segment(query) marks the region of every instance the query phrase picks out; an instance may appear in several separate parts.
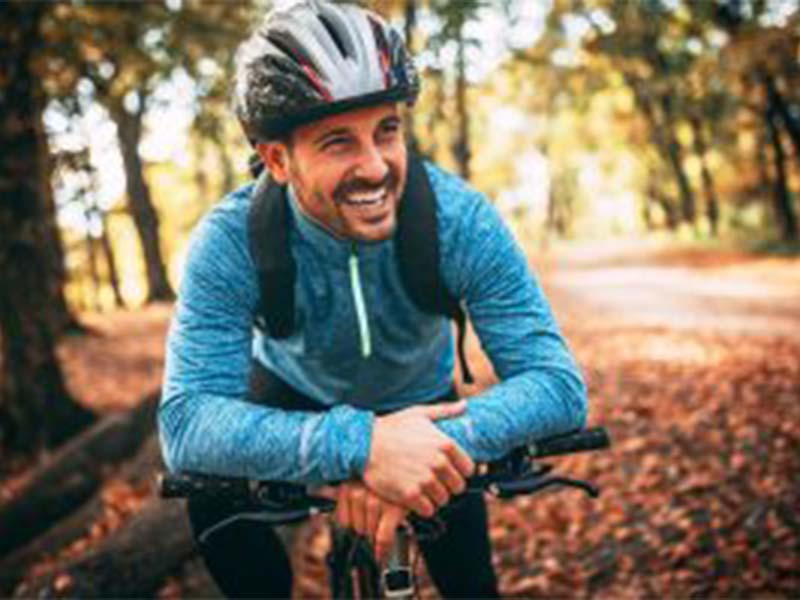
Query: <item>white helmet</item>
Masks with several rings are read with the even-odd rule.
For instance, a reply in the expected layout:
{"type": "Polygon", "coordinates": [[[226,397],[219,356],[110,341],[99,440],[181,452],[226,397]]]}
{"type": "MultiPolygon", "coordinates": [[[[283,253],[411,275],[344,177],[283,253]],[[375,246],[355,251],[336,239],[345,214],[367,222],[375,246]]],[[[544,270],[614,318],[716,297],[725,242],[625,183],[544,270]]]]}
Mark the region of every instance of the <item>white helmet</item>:
{"type": "Polygon", "coordinates": [[[392,101],[405,101],[412,105],[419,92],[419,78],[400,34],[376,14],[354,5],[335,4],[324,0],[304,0],[285,8],[271,11],[254,34],[241,45],[237,53],[234,99],[237,115],[251,143],[279,138],[299,125],[356,108],[392,101]]]}

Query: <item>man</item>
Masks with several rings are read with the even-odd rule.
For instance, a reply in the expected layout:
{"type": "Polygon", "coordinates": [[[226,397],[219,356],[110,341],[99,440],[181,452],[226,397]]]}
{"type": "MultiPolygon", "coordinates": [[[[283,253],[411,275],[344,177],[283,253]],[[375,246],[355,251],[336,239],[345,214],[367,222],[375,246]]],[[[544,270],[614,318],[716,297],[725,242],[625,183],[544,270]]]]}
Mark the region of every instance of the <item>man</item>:
{"type": "MultiPolygon", "coordinates": [[[[180,297],[170,331],[164,390],[159,415],[162,448],[169,469],[318,484],[345,482],[334,490],[321,491],[337,498],[336,519],[372,540],[380,557],[387,551],[396,528],[410,511],[428,517],[462,490],[477,461],[493,460],[528,440],[582,427],[586,417],[586,393],[582,378],[523,255],[490,203],[460,180],[407,154],[399,102],[414,103],[419,80],[401,39],[380,17],[354,6],[309,0],[272,13],[238,51],[235,89],[236,113],[270,175],[233,193],[207,215],[192,236],[180,297]],[[407,234],[401,225],[404,206],[415,205],[410,179],[426,181],[434,199],[438,271],[448,292],[465,308],[501,382],[467,401],[455,401],[453,389],[454,347],[449,319],[418,308],[399,267],[407,234]],[[257,256],[265,246],[276,246],[276,234],[293,264],[288,285],[280,286],[280,269],[265,281],[257,256]],[[260,235],[249,214],[265,193],[286,213],[270,235],[260,235]],[[269,319],[286,307],[278,302],[265,316],[269,326],[252,327],[273,295],[282,293],[292,307],[282,319],[269,319]]],[[[286,553],[269,527],[222,504],[193,502],[189,508],[202,553],[215,580],[227,596],[288,596],[292,584],[286,553]]],[[[445,597],[496,597],[483,498],[470,498],[449,512],[446,535],[421,547],[435,583],[445,597]]]]}

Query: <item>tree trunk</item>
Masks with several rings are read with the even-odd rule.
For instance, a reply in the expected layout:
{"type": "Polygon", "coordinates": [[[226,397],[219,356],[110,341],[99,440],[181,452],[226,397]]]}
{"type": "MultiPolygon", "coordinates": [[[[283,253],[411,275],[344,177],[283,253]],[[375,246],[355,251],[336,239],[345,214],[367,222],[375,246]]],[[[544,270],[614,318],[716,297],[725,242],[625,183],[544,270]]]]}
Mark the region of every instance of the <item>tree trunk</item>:
{"type": "Polygon", "coordinates": [[[681,215],[684,221],[690,224],[694,222],[696,211],[696,202],[683,164],[682,149],[675,132],[675,119],[671,96],[667,93],[661,95],[660,99],[662,110],[664,114],[664,124],[666,135],[666,148],[669,161],[677,181],[681,200],[681,215]]]}
{"type": "Polygon", "coordinates": [[[107,266],[110,281],[115,301],[116,308],[125,308],[126,304],[121,292],[118,272],[116,266],[113,248],[108,233],[108,215],[102,212],[101,234],[100,241],[101,247],[107,266]]]}
{"type": "MultiPolygon", "coordinates": [[[[405,0],[404,13],[404,29],[406,45],[413,54],[414,40],[416,31],[417,17],[417,0],[405,0]]],[[[420,149],[419,141],[416,134],[415,127],[414,110],[409,110],[405,112],[405,125],[409,146],[411,150],[415,155],[419,155],[420,149]]]]}
{"type": "Polygon", "coordinates": [[[693,131],[694,150],[700,161],[701,169],[701,175],[706,204],[706,214],[709,220],[712,235],[716,237],[718,233],[719,211],[719,204],[712,176],[708,167],[706,158],[707,150],[700,117],[692,116],[690,120],[693,131]]]}
{"type": "Polygon", "coordinates": [[[420,148],[420,155],[430,160],[435,160],[439,151],[439,147],[436,135],[436,130],[439,123],[445,120],[444,108],[446,105],[445,83],[442,71],[435,69],[431,69],[428,74],[426,85],[433,86],[434,94],[434,100],[433,105],[425,121],[425,128],[428,133],[428,142],[427,149],[420,148]]]}
{"type": "Polygon", "coordinates": [[[762,77],[767,93],[769,103],[771,107],[780,118],[795,148],[795,151],[798,161],[800,161],[800,120],[793,114],[776,84],[774,77],[768,73],[764,72],[762,77]]]}
{"type": "Polygon", "coordinates": [[[458,41],[457,64],[456,97],[457,123],[458,130],[456,139],[453,145],[453,153],[458,166],[459,174],[466,180],[470,179],[470,168],[471,152],[469,134],[469,116],[467,105],[466,56],[466,43],[464,37],[464,22],[459,25],[457,43],[458,41]]]}
{"type": "Polygon", "coordinates": [[[165,501],[154,497],[139,513],[90,552],[58,568],[35,581],[20,586],[15,593],[15,598],[49,598],[58,597],[81,598],[136,598],[153,597],[163,579],[196,553],[184,501],[173,500],[165,501]]]}
{"type": "Polygon", "coordinates": [[[120,103],[110,107],[109,111],[118,128],[118,135],[126,176],[126,186],[130,212],[133,218],[140,240],[144,255],[148,287],[148,302],[174,299],[174,293],[168,280],[160,246],[159,221],[143,171],[143,166],[138,150],[142,129],[143,109],[141,105],[135,113],[130,113],[120,103]]]}
{"type": "Polygon", "coordinates": [[[794,241],[798,239],[797,226],[797,219],[792,202],[791,194],[788,187],[786,167],[786,158],[779,127],[777,113],[771,105],[766,112],[766,123],[773,151],[775,173],[773,193],[773,203],[777,221],[780,227],[782,239],[786,241],[794,241]]]}
{"type": "MultiPolygon", "coordinates": [[[[95,240],[91,233],[90,228],[86,228],[85,243],[93,291],[92,296],[93,304],[93,308],[97,313],[102,310],[101,292],[102,284],[98,267],[98,260],[95,240]]],[[[90,217],[91,211],[87,210],[86,213],[87,217],[90,217]]]]}
{"type": "Polygon", "coordinates": [[[153,427],[157,397],[151,397],[135,410],[122,414],[109,416],[81,435],[72,440],[55,454],[50,462],[36,472],[20,494],[0,507],[0,557],[26,543],[74,510],[93,494],[100,484],[103,469],[128,457],[137,450],[153,427]]]}
{"type": "Polygon", "coordinates": [[[231,159],[227,149],[223,143],[219,143],[215,138],[217,148],[219,161],[221,166],[222,172],[221,192],[220,197],[222,197],[232,191],[236,184],[236,179],[231,159]]]}
{"type": "Polygon", "coordinates": [[[50,282],[50,294],[52,301],[52,315],[53,321],[52,330],[57,338],[64,334],[86,333],[86,329],[79,321],[69,308],[64,291],[67,280],[67,274],[65,266],[63,241],[57,223],[56,216],[57,212],[51,184],[52,178],[52,166],[49,151],[43,131],[39,138],[39,154],[44,170],[43,200],[44,204],[44,240],[50,274],[48,278],[50,282]]]}
{"type": "MultiPolygon", "coordinates": [[[[649,126],[651,139],[658,153],[669,165],[677,183],[681,199],[681,211],[683,219],[692,222],[694,218],[694,198],[687,176],[683,167],[680,144],[674,132],[671,101],[666,95],[662,95],[660,99],[663,116],[663,123],[659,120],[654,103],[644,81],[630,73],[624,73],[625,80],[632,91],[637,105],[642,112],[649,126]]],[[[676,215],[674,209],[669,201],[660,196],[659,202],[667,211],[670,229],[672,229],[676,215]]]]}
{"type": "MultiPolygon", "coordinates": [[[[79,508],[66,517],[58,521],[44,533],[0,561],[0,596],[9,596],[29,568],[47,556],[54,556],[74,541],[87,535],[91,528],[102,515],[107,506],[101,489],[79,508]]],[[[121,469],[113,473],[113,480],[123,482],[133,488],[138,489],[149,484],[152,480],[154,473],[164,470],[157,433],[153,432],[145,441],[133,459],[125,462],[121,469]]]]}
{"type": "Polygon", "coordinates": [[[0,95],[0,129],[3,149],[0,153],[0,194],[4,199],[0,206],[0,345],[3,354],[0,369],[0,448],[31,453],[43,445],[54,447],[91,422],[93,415],[75,403],[67,392],[56,356],[54,323],[58,320],[51,292],[57,285],[53,280],[52,247],[48,243],[52,221],[48,221],[46,188],[50,185],[42,158],[44,135],[41,119],[44,106],[44,95],[39,85],[40,78],[32,69],[33,50],[41,45],[39,24],[47,5],[14,3],[6,4],[0,15],[0,34],[5,43],[0,72],[4,73],[4,93],[0,95]]]}

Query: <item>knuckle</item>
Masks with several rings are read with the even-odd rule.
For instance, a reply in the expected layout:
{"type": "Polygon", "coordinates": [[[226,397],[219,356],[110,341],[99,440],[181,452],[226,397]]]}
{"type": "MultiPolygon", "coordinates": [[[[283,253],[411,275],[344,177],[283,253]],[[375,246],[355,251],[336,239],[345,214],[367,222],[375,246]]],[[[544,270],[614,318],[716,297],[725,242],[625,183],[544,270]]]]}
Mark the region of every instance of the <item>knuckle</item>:
{"type": "Polygon", "coordinates": [[[442,454],[438,454],[433,461],[433,468],[436,472],[440,473],[445,472],[449,469],[450,462],[446,456],[442,454]]]}

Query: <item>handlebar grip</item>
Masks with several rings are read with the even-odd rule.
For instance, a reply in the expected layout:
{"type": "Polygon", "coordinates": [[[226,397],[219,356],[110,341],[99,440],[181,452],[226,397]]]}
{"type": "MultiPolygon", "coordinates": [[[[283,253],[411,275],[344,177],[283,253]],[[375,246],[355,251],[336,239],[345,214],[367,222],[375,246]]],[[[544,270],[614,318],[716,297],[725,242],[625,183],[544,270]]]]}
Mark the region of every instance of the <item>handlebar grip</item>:
{"type": "Polygon", "coordinates": [[[603,449],[610,447],[611,441],[605,427],[596,427],[591,429],[575,432],[542,440],[529,445],[529,455],[534,458],[552,456],[603,449]]]}
{"type": "Polygon", "coordinates": [[[235,498],[234,497],[244,498],[250,495],[250,490],[247,479],[225,478],[206,476],[195,473],[182,473],[178,474],[159,474],[157,481],[157,489],[161,498],[186,498],[198,495],[235,498]]]}

